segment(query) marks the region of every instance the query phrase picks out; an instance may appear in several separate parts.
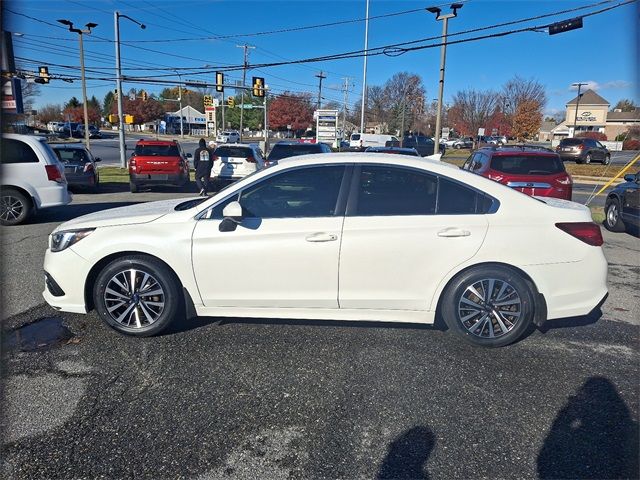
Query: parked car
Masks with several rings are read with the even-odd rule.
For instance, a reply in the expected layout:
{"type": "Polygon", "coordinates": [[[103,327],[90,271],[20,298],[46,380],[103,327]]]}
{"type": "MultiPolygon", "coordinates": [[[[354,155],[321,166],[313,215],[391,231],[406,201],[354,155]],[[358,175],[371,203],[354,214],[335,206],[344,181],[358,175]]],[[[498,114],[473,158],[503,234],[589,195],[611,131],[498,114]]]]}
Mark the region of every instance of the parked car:
{"type": "Polygon", "coordinates": [[[442,138],[438,141],[441,145],[445,145],[446,148],[451,148],[458,139],[457,138],[445,139],[447,138],[442,138]]]}
{"type": "Polygon", "coordinates": [[[141,139],[136,144],[135,150],[129,161],[130,192],[137,193],[141,186],[162,185],[172,185],[182,187],[189,183],[190,179],[189,166],[189,159],[193,154],[183,152],[181,145],[175,140],[168,141],[160,140],[149,140],[141,139]]]}
{"type": "Polygon", "coordinates": [[[66,122],[63,126],[59,133],[63,136],[71,137],[78,136],[77,129],[79,123],[75,122],[66,122]]]}
{"type": "Polygon", "coordinates": [[[238,143],[240,140],[240,136],[239,132],[235,131],[223,131],[217,135],[216,140],[219,143],[238,143]]]}
{"type": "Polygon", "coordinates": [[[415,148],[388,147],[387,147],[368,147],[364,152],[371,153],[378,153],[395,154],[412,156],[416,156],[420,157],[420,155],[415,148]]]}
{"type": "Polygon", "coordinates": [[[49,145],[45,142],[44,138],[30,135],[10,134],[3,134],[2,138],[0,159],[1,163],[0,182],[1,180],[0,225],[14,225],[23,223],[38,211],[47,208],[65,205],[71,202],[72,198],[68,191],[63,166],[49,145]]]}
{"type": "Polygon", "coordinates": [[[506,146],[501,148],[495,147],[484,147],[474,152],[466,161],[461,168],[499,182],[529,195],[535,196],[552,197],[571,200],[573,182],[571,177],[566,171],[563,163],[555,152],[542,147],[506,146]]]}
{"type": "Polygon", "coordinates": [[[94,307],[106,324],[123,333],[136,336],[155,335],[185,315],[195,316],[310,319],[434,323],[438,311],[451,330],[475,345],[493,347],[504,346],[521,338],[532,327],[554,319],[586,315],[602,302],[607,293],[607,263],[601,247],[603,242],[600,227],[593,222],[588,207],[556,199],[537,200],[482,177],[439,162],[388,155],[343,153],[300,157],[269,167],[230,185],[210,198],[153,202],[94,213],[61,224],[52,232],[43,265],[48,281],[42,295],[56,310],[85,313],[94,307]]]}
{"type": "Polygon", "coordinates": [[[211,178],[218,181],[225,180],[236,180],[252,173],[265,167],[265,161],[263,153],[257,145],[253,144],[226,144],[217,147],[214,152],[213,157],[213,166],[211,174],[211,178]]]}
{"type": "MultiPolygon", "coordinates": [[[[93,125],[89,125],[89,137],[92,138],[102,138],[102,135],[100,131],[97,127],[93,125]]],[[[84,138],[85,134],[84,133],[84,124],[79,124],[76,128],[75,135],[73,135],[81,138],[84,138]]]]}
{"type": "Polygon", "coordinates": [[[605,218],[604,225],[609,231],[619,232],[627,230],[631,228],[640,229],[640,170],[634,174],[626,174],[624,177],[625,182],[620,184],[610,191],[607,197],[605,205],[605,218]]]}
{"type": "Polygon", "coordinates": [[[353,133],[350,138],[350,149],[358,151],[364,151],[367,147],[374,146],[390,146],[392,145],[399,146],[399,142],[398,138],[392,135],[381,134],[353,133]]]}
{"type": "Polygon", "coordinates": [[[434,140],[428,137],[424,136],[411,135],[407,135],[402,138],[401,147],[406,148],[412,148],[416,149],[421,156],[429,156],[434,154],[435,148],[435,144],[434,140]]]}
{"type": "Polygon", "coordinates": [[[99,174],[96,163],[101,161],[100,157],[96,158],[83,144],[65,144],[56,144],[51,146],[63,165],[66,179],[69,187],[86,187],[91,189],[97,191],[99,187],[99,174]]]}
{"type": "Polygon", "coordinates": [[[494,145],[504,145],[508,142],[505,136],[487,136],[482,138],[481,142],[494,145]]]}
{"type": "Polygon", "coordinates": [[[567,138],[561,140],[559,145],[555,148],[560,157],[564,161],[574,161],[579,164],[583,163],[588,164],[593,161],[600,162],[607,166],[610,162],[611,156],[609,150],[597,140],[586,138],[567,138]]]}
{"type": "Polygon", "coordinates": [[[463,137],[455,140],[451,146],[455,149],[469,149],[473,148],[473,144],[474,142],[472,137],[463,137]]]}
{"type": "Polygon", "coordinates": [[[315,144],[292,142],[294,141],[281,141],[274,145],[268,156],[268,164],[276,163],[278,161],[290,157],[303,155],[323,153],[331,153],[331,148],[327,145],[323,143],[313,143],[315,144]]]}
{"type": "Polygon", "coordinates": [[[63,122],[57,122],[53,121],[47,123],[47,130],[52,133],[58,133],[62,131],[64,127],[65,123],[63,122]]]}

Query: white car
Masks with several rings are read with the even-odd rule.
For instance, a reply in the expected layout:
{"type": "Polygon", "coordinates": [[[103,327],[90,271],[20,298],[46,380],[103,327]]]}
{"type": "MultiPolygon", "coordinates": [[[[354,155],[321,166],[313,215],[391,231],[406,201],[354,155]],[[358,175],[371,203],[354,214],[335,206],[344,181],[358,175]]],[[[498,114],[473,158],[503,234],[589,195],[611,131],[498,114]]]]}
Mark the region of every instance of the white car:
{"type": "Polygon", "coordinates": [[[43,298],[57,310],[85,313],[94,308],[106,323],[122,333],[140,336],[154,335],[185,315],[200,316],[407,322],[431,324],[441,315],[451,329],[474,344],[494,347],[516,342],[533,324],[540,325],[546,320],[585,315],[607,296],[607,263],[603,254],[600,227],[591,221],[590,209],[572,202],[548,198],[535,199],[496,182],[440,162],[395,155],[340,153],[295,157],[246,177],[209,198],[164,201],[118,208],[83,216],[58,226],[51,235],[44,263],[47,280],[43,298]]]}
{"type": "Polygon", "coordinates": [[[260,148],[254,144],[247,145],[243,144],[226,144],[217,147],[214,152],[213,157],[213,164],[211,174],[212,180],[237,180],[265,167],[265,158],[260,148]]]}
{"type": "Polygon", "coordinates": [[[67,183],[64,173],[64,166],[59,160],[57,156],[43,138],[30,135],[8,134],[3,134],[2,138],[1,167],[1,184],[0,225],[16,225],[26,221],[39,210],[51,207],[66,205],[71,202],[72,197],[67,188],[67,183]]]}
{"type": "Polygon", "coordinates": [[[239,132],[235,131],[223,131],[216,136],[216,141],[219,143],[238,143],[240,140],[240,136],[239,132]]]}

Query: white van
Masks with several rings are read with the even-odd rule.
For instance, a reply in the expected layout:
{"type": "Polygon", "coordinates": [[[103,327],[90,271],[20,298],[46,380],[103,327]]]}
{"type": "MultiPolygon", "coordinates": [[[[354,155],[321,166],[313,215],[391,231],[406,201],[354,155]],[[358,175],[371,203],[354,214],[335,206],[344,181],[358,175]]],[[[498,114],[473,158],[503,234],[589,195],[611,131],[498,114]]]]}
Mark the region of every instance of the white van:
{"type": "Polygon", "coordinates": [[[397,137],[391,135],[375,134],[369,134],[353,133],[350,138],[349,148],[352,149],[363,150],[369,147],[399,146],[399,141],[397,137]]]}

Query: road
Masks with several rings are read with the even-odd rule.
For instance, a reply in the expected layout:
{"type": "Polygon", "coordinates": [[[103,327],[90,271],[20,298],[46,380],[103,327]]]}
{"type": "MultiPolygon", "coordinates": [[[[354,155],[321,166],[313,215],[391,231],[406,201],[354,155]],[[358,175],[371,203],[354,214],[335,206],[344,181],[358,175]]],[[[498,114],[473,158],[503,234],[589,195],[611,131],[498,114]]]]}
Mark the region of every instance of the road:
{"type": "MultiPolygon", "coordinates": [[[[494,350],[472,348],[440,328],[394,324],[201,318],[179,324],[162,336],[145,339],[126,338],[105,327],[94,313],[85,316],[56,312],[42,303],[42,261],[48,233],[61,221],[107,207],[177,196],[174,190],[160,192],[77,194],[72,205],[43,214],[35,223],[4,229],[4,335],[5,342],[2,477],[7,478],[187,478],[191,479],[246,478],[560,478],[571,476],[590,478],[630,477],[637,474],[638,430],[638,346],[640,251],[636,237],[604,232],[611,295],[600,311],[591,316],[555,321],[511,347],[494,350]],[[34,343],[51,343],[49,350],[29,351],[27,330],[17,337],[14,329],[31,324],[38,333],[34,343]],[[70,330],[40,328],[41,321],[58,317],[70,330]],[[58,344],[40,336],[51,332],[65,339],[58,344]]],[[[224,272],[213,272],[211,281],[224,281],[224,272]]]]}

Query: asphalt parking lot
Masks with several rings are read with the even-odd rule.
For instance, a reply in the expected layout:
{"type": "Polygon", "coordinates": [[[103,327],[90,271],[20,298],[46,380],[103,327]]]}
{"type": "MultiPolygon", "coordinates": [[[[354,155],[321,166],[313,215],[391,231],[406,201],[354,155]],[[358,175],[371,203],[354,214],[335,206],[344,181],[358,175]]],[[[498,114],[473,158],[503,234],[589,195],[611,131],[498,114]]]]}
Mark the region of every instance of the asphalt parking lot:
{"type": "Polygon", "coordinates": [[[3,362],[4,379],[2,476],[6,478],[193,478],[632,478],[638,475],[638,350],[640,247],[636,236],[604,232],[611,294],[601,310],[590,316],[551,322],[511,347],[491,351],[470,347],[440,328],[415,325],[202,318],[179,324],[162,336],[145,339],[127,338],[104,327],[93,312],[87,316],[59,313],[42,304],[42,262],[48,233],[60,222],[102,208],[181,195],[168,188],[161,192],[77,194],[72,205],[42,215],[33,223],[2,231],[5,284],[3,362]],[[35,336],[20,326],[34,324],[35,336]]]}

